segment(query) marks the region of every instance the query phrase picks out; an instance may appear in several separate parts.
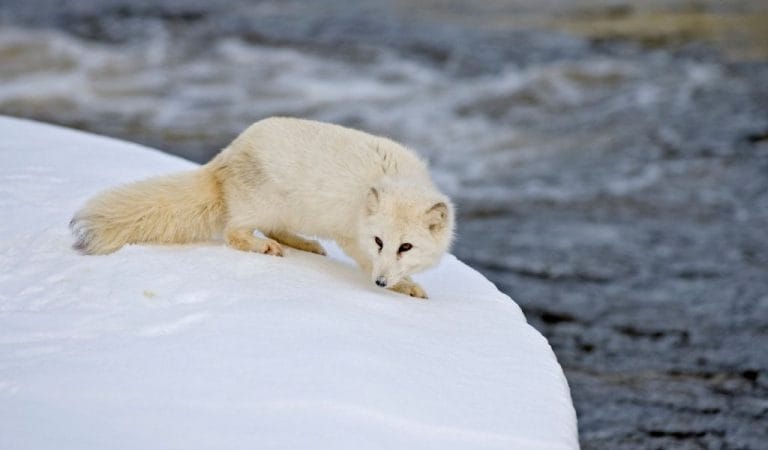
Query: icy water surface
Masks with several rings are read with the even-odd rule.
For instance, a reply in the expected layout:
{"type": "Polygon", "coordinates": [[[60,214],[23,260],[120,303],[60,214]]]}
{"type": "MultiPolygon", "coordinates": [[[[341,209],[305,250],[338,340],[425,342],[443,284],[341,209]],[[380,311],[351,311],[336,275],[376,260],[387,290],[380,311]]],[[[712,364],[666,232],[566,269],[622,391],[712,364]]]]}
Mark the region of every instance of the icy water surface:
{"type": "Polygon", "coordinates": [[[579,416],[582,445],[586,449],[689,448],[762,448],[768,438],[768,165],[768,66],[755,22],[766,16],[760,2],[700,2],[700,8],[662,11],[620,2],[607,9],[591,1],[563,2],[490,2],[479,8],[449,2],[362,2],[351,8],[338,2],[120,2],[69,1],[65,10],[52,1],[47,6],[20,4],[0,7],[0,113],[37,118],[149,144],[203,162],[254,120],[271,115],[293,115],[341,123],[396,138],[429,157],[439,182],[457,201],[461,216],[456,253],[490,278],[522,305],[530,321],[549,338],[568,376],[579,416]],[[658,15],[682,19],[684,27],[645,35],[659,27],[658,15]]]}

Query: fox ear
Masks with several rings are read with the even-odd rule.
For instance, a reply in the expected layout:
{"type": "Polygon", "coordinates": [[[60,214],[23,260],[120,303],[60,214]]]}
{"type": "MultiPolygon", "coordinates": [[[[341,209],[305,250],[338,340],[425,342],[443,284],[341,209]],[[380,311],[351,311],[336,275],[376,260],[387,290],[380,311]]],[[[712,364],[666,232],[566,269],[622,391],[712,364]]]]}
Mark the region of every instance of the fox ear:
{"type": "Polygon", "coordinates": [[[369,216],[377,212],[379,208],[380,197],[378,189],[371,187],[367,195],[366,204],[366,211],[369,216]]]}
{"type": "Polygon", "coordinates": [[[444,202],[438,202],[428,209],[425,214],[428,227],[431,232],[435,234],[443,230],[447,226],[449,213],[448,205],[444,202]]]}

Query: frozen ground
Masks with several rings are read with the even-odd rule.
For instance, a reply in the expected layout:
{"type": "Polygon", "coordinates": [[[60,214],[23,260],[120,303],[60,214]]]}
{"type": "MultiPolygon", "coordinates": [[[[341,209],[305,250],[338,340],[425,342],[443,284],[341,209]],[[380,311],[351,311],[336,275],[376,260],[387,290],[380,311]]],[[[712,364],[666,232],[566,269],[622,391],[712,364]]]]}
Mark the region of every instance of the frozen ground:
{"type": "Polygon", "coordinates": [[[223,448],[359,448],[578,449],[575,416],[565,378],[546,340],[526,322],[518,306],[479,274],[450,255],[435,269],[418,277],[429,290],[433,299],[419,301],[375,288],[333,247],[329,259],[292,250],[284,258],[242,253],[215,244],[171,247],[130,247],[105,257],[82,256],[73,250],[66,222],[79,204],[101,188],[145,176],[193,167],[191,163],[128,143],[14,119],[0,117],[0,207],[4,211],[0,231],[0,449],[164,448],[168,449],[223,448]]]}

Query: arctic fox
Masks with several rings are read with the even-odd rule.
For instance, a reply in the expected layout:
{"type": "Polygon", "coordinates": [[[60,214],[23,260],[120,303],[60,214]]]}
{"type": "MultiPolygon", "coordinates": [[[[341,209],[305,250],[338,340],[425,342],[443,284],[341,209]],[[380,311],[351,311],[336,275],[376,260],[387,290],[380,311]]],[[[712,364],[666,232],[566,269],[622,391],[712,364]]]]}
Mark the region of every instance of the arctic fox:
{"type": "Polygon", "coordinates": [[[106,254],[133,243],[184,243],[204,241],[220,237],[230,246],[239,250],[282,256],[284,246],[320,254],[326,253],[317,241],[305,239],[302,235],[335,240],[376,285],[414,297],[427,298],[427,293],[408,276],[435,265],[451,244],[454,226],[454,209],[448,197],[439,191],[431,181],[426,165],[416,155],[394,141],[337,125],[300,119],[273,117],[254,123],[208,163],[193,171],[153,178],[105,191],[90,200],[73,217],[70,226],[76,238],[75,248],[89,254],[106,254]],[[258,229],[266,238],[253,235],[258,229]]]}

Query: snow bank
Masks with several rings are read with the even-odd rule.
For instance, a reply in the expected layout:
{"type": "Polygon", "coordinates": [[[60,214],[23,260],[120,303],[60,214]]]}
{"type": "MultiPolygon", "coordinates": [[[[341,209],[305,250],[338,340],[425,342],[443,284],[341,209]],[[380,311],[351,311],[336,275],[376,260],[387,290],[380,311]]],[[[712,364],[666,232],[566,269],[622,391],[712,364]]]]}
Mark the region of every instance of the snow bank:
{"type": "Polygon", "coordinates": [[[436,269],[417,277],[432,297],[423,302],[375,288],[335,247],[329,246],[330,258],[289,250],[284,258],[238,252],[217,244],[157,247],[131,246],[109,256],[83,256],[72,250],[67,224],[76,207],[100,189],[147,176],[193,167],[189,162],[133,144],[18,119],[0,118],[0,448],[6,449],[348,449],[578,449],[575,416],[565,378],[546,340],[527,324],[518,306],[480,275],[450,255],[436,269]]]}

